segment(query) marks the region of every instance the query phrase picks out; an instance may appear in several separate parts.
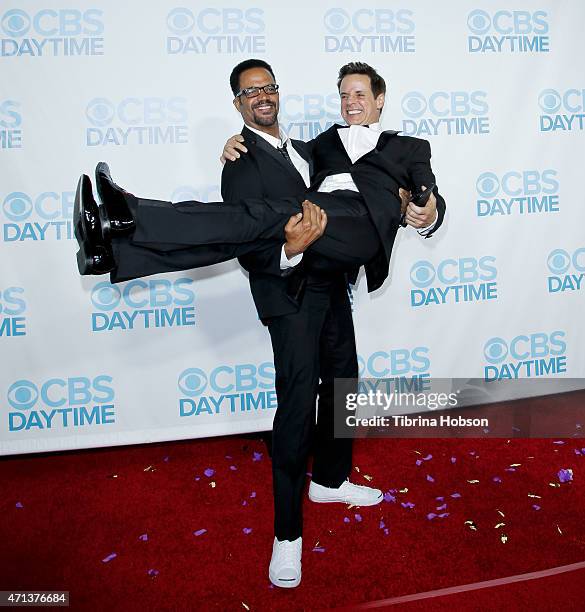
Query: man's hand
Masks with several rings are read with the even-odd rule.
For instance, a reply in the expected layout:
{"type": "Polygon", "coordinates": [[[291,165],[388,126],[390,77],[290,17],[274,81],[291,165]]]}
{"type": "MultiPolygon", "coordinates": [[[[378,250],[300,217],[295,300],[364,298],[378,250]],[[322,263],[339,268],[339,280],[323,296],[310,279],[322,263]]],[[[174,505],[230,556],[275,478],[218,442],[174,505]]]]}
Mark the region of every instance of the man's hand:
{"type": "Polygon", "coordinates": [[[399,188],[399,193],[401,200],[401,215],[405,214],[408,205],[412,196],[411,192],[408,190],[401,188],[399,188]]]}
{"type": "MultiPolygon", "coordinates": [[[[435,220],[437,215],[436,208],[436,199],[434,194],[431,194],[425,206],[421,207],[417,206],[411,202],[408,203],[405,219],[407,224],[417,229],[421,229],[430,226],[435,220]]],[[[422,185],[422,191],[426,191],[426,186],[422,185]]]]}
{"type": "Polygon", "coordinates": [[[285,232],[286,242],[284,246],[285,255],[289,259],[305,251],[312,243],[323,235],[327,222],[326,212],[306,199],[302,204],[303,212],[292,216],[287,223],[285,227],[285,232]]]}
{"type": "Polygon", "coordinates": [[[243,145],[244,137],[240,134],[236,134],[228,139],[225,145],[224,144],[223,152],[220,158],[220,161],[223,165],[228,160],[233,162],[240,157],[239,151],[247,154],[247,148],[243,145]]]}

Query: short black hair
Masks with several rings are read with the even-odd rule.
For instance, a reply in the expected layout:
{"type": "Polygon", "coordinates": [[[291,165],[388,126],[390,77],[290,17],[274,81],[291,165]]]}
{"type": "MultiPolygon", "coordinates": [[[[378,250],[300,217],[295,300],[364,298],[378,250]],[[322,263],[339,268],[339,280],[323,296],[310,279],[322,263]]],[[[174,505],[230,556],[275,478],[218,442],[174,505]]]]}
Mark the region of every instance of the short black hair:
{"type": "Polygon", "coordinates": [[[376,99],[381,93],[386,94],[386,84],[384,80],[373,67],[363,62],[350,62],[340,68],[337,83],[338,91],[344,77],[353,74],[360,74],[369,76],[371,85],[372,93],[376,99]]]}
{"type": "Polygon", "coordinates": [[[235,97],[240,90],[240,76],[245,71],[254,68],[262,68],[268,71],[275,80],[274,72],[271,66],[265,61],[258,59],[249,59],[240,63],[234,67],[230,75],[230,86],[235,97]]]}

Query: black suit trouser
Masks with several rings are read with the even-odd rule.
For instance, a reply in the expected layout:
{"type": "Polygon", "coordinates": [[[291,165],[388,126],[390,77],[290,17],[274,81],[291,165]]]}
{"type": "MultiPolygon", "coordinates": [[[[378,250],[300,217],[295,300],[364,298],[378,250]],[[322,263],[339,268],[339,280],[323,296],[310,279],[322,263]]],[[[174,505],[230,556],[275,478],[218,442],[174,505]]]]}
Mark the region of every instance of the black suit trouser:
{"type": "Polygon", "coordinates": [[[294,540],[302,535],[302,504],[309,449],[313,446],[314,452],[312,479],[317,483],[329,487],[339,487],[350,474],[352,458],[352,439],[334,439],[334,409],[333,394],[335,378],[357,378],[358,370],[352,314],[344,275],[338,274],[320,278],[309,275],[300,311],[268,320],[268,327],[273,347],[278,405],[273,426],[272,458],[275,520],[275,536],[280,540],[294,540]],[[315,407],[319,395],[317,419],[315,424],[315,407]]]}

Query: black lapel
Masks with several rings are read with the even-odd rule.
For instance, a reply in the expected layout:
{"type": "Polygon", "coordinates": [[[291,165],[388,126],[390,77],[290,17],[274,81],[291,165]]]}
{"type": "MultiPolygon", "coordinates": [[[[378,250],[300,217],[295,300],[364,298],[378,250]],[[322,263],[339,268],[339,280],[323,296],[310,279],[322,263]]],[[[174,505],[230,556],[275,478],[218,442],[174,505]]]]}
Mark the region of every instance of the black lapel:
{"type": "Polygon", "coordinates": [[[242,134],[246,140],[256,145],[260,149],[268,154],[289,172],[294,177],[301,180],[304,184],[302,177],[293,165],[287,162],[281,153],[280,153],[262,137],[257,135],[245,126],[242,131],[242,134]]]}
{"type": "Polygon", "coordinates": [[[307,163],[311,164],[311,159],[306,149],[306,143],[290,138],[289,140],[295,150],[307,163]]]}

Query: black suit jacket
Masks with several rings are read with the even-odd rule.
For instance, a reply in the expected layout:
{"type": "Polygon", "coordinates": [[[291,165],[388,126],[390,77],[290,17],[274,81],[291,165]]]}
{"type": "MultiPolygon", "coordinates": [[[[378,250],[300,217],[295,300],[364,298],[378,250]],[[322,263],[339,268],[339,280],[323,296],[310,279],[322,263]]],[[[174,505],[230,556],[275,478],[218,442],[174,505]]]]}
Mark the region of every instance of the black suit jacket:
{"type": "MultiPolygon", "coordinates": [[[[387,277],[392,248],[401,219],[400,206],[399,187],[407,188],[414,192],[420,190],[422,185],[428,187],[436,182],[430,163],[431,153],[429,141],[406,136],[399,136],[397,131],[388,131],[382,132],[374,149],[353,163],[349,157],[339,136],[338,129],[343,126],[334,125],[307,144],[311,147],[312,165],[311,190],[317,190],[324,178],[332,174],[349,172],[365,202],[371,217],[378,231],[382,246],[376,257],[365,266],[369,292],[379,288],[387,277]]],[[[435,227],[428,237],[441,225],[445,211],[445,203],[435,186],[433,191],[437,200],[438,219],[435,227]]]]}
{"type": "MultiPolygon", "coordinates": [[[[221,182],[222,197],[224,201],[233,201],[246,198],[275,198],[296,196],[305,194],[306,186],[301,176],[283,157],[274,147],[246,127],[240,132],[244,137],[248,153],[243,155],[235,162],[229,162],[224,165],[221,182]]],[[[264,319],[296,312],[298,310],[301,297],[297,290],[300,270],[294,267],[283,271],[279,268],[282,246],[269,244],[266,249],[254,252],[239,258],[239,262],[248,273],[252,295],[260,318],[264,319]]],[[[290,140],[296,151],[309,162],[309,146],[302,141],[290,140]]]]}

